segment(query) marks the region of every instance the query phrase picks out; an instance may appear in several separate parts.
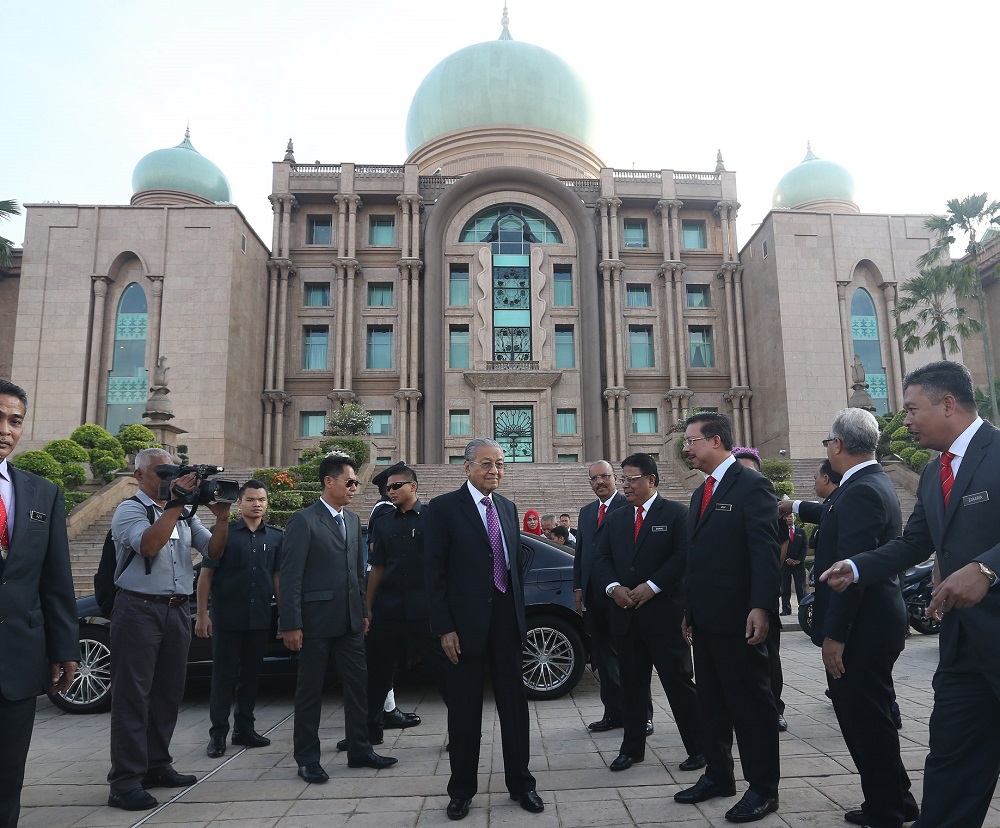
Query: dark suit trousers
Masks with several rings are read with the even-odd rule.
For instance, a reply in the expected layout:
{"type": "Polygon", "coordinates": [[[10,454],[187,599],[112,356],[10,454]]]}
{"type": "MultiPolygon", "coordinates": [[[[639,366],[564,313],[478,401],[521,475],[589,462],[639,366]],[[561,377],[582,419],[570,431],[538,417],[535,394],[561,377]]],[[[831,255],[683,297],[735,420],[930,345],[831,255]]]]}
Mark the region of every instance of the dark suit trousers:
{"type": "Polygon", "coordinates": [[[769,631],[764,643],[768,654],[769,668],[772,695],[774,699],[777,713],[784,715],[785,705],[781,698],[783,690],[783,673],[780,656],[780,645],[781,627],[780,618],[774,613],[768,613],[769,625],[769,631]]]}
{"type": "Polygon", "coordinates": [[[591,579],[586,598],[586,617],[587,627],[591,637],[591,660],[598,674],[600,682],[600,695],[604,708],[604,716],[617,722],[623,721],[622,696],[622,688],[618,653],[611,629],[611,600],[595,582],[591,579]]]}
{"type": "Polygon", "coordinates": [[[536,789],[536,782],[529,770],[529,719],[526,693],[522,679],[522,643],[519,636],[513,596],[494,589],[488,638],[484,652],[474,655],[463,651],[456,666],[449,662],[446,674],[451,775],[447,790],[451,798],[471,799],[478,790],[478,771],[480,753],[485,672],[489,666],[500,725],[506,786],[509,792],[520,794],[536,789]]]}
{"type": "Polygon", "coordinates": [[[781,576],[781,594],[782,610],[790,609],[791,585],[794,580],[795,591],[798,603],[802,603],[801,602],[806,593],[806,578],[805,563],[800,563],[799,565],[791,567],[782,565],[781,576]]]}
{"type": "Polygon", "coordinates": [[[349,632],[335,638],[317,638],[304,635],[302,648],[299,654],[297,682],[294,702],[293,755],[298,766],[320,761],[321,752],[319,734],[323,687],[330,658],[334,660],[344,693],[345,732],[348,743],[348,758],[360,758],[368,754],[372,749],[367,732],[367,675],[363,635],[349,632]]]}
{"type": "Polygon", "coordinates": [[[768,656],[764,645],[750,646],[743,637],[709,634],[696,629],[693,638],[698,700],[706,733],[705,754],[707,761],[706,775],[715,783],[726,784],[734,780],[734,764],[732,752],[733,732],[735,728],[744,775],[752,791],[768,798],[777,797],[780,774],[777,714],[770,686],[768,656]]]}
{"type": "Polygon", "coordinates": [[[111,769],[107,777],[113,794],[120,794],[139,787],[141,778],[147,771],[171,766],[172,760],[169,748],[184,690],[191,631],[188,606],[170,607],[121,592],[116,596],[110,629],[112,706],[110,727],[111,769]]]}
{"type": "Polygon", "coordinates": [[[211,736],[225,737],[229,730],[229,716],[235,693],[234,733],[247,733],[253,730],[255,721],[254,710],[258,689],[260,671],[269,633],[268,629],[250,630],[220,630],[213,627],[212,636],[213,668],[210,701],[211,736]]]}
{"type": "Polygon", "coordinates": [[[21,700],[11,701],[0,697],[0,733],[4,734],[0,740],[0,828],[16,828],[19,816],[20,798],[33,727],[36,705],[36,697],[21,700]]]}

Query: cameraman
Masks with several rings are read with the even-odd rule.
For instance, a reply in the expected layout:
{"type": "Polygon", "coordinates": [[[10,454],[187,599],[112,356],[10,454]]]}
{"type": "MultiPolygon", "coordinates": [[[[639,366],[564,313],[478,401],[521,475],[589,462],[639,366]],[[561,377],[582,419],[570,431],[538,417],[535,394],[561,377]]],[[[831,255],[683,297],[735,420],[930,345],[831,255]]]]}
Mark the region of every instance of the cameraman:
{"type": "Polygon", "coordinates": [[[170,501],[160,500],[157,466],[174,462],[162,448],[150,448],[137,453],[134,474],[140,485],[136,498],[123,501],[117,508],[111,521],[119,568],[115,582],[119,588],[111,620],[111,758],[109,806],[130,810],[149,810],[158,804],[146,787],[186,787],[196,782],[196,776],[179,774],[173,769],[169,747],[184,689],[191,632],[189,597],[193,583],[192,547],[213,560],[222,556],[228,537],[229,503],[213,503],[208,506],[217,519],[211,534],[196,515],[185,519],[186,510],[178,489],[195,490],[199,482],[193,472],[170,483],[170,501]],[[155,521],[150,525],[146,507],[152,506],[155,521]],[[123,566],[132,549],[137,552],[127,567],[123,566]],[[151,564],[148,574],[145,565],[147,559],[151,564]]]}

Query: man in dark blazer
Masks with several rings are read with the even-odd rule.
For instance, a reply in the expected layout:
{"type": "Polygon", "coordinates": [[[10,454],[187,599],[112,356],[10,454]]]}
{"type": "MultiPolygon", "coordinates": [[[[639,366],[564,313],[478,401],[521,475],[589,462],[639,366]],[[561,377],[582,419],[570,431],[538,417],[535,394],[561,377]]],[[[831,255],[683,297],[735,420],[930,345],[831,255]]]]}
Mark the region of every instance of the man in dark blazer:
{"type": "Polygon", "coordinates": [[[485,672],[489,666],[500,725],[506,785],[511,798],[531,813],[545,809],[529,769],[529,721],[526,693],[522,679],[522,646],[526,636],[523,582],[524,561],[515,504],[495,492],[504,477],[503,449],[495,440],[477,437],[466,446],[464,468],[468,481],[456,491],[433,498],[425,511],[425,575],[432,630],[438,637],[448,661],[445,676],[447,693],[451,775],[448,785],[448,817],[456,821],[467,816],[471,800],[477,791],[485,672]]]}
{"type": "Polygon", "coordinates": [[[916,825],[926,828],[971,828],[984,824],[1000,772],[1000,650],[997,646],[997,633],[1000,628],[1000,587],[996,587],[1000,561],[997,528],[1000,524],[1000,431],[977,416],[971,376],[964,365],[942,360],[916,369],[903,378],[905,425],[921,447],[942,452],[942,456],[928,463],[921,476],[916,504],[900,538],[832,565],[819,578],[835,590],[852,592],[862,590],[936,554],[941,577],[927,612],[943,616],[939,637],[940,661],[933,680],[934,704],[929,725],[929,753],[925,762],[921,816],[916,825]]]}
{"type": "Polygon", "coordinates": [[[791,593],[793,581],[797,600],[800,604],[806,593],[805,561],[808,553],[807,535],[804,529],[795,526],[794,516],[789,515],[784,518],[787,525],[787,539],[782,538],[782,545],[786,547],[781,569],[781,598],[782,606],[780,615],[785,616],[791,615],[791,593]]]}
{"type": "MultiPolygon", "coordinates": [[[[900,742],[891,711],[894,695],[892,669],[904,645],[907,622],[906,611],[896,577],[839,594],[824,583],[817,584],[811,640],[822,649],[829,690],[844,739],[860,775],[865,801],[861,808],[862,823],[883,828],[896,828],[917,817],[917,805],[910,791],[910,781],[900,757],[900,742]]],[[[875,458],[880,429],[873,415],[860,408],[847,408],[837,413],[825,444],[831,466],[842,475],[842,483],[829,498],[817,534],[815,562],[820,571],[857,550],[888,542],[899,535],[902,523],[898,499],[892,483],[875,458]]]]}
{"type": "Polygon", "coordinates": [[[285,647],[299,653],[293,737],[293,749],[299,776],[309,783],[322,783],[330,779],[320,763],[319,727],[323,684],[330,658],[334,660],[343,689],[349,767],[387,768],[398,760],[374,753],[368,737],[367,716],[367,675],[364,640],[368,627],[364,574],[364,555],[359,517],[346,509],[359,485],[355,464],[348,456],[332,454],[322,460],[318,474],[323,487],[321,499],[290,517],[284,537],[280,569],[280,620],[285,647]]]}
{"type": "Polygon", "coordinates": [[[622,771],[645,758],[647,707],[653,666],[657,670],[688,755],[680,769],[691,771],[706,765],[702,752],[703,736],[694,684],[690,648],[680,632],[683,613],[683,587],[687,548],[686,507],[663,498],[656,492],[659,479],[655,461],[649,454],[635,453],[622,461],[622,490],[632,509],[620,509],[606,517],[607,526],[598,536],[593,577],[612,601],[611,624],[621,661],[624,722],[624,735],[618,757],[610,764],[611,771],[622,771]]]}
{"type": "Polygon", "coordinates": [[[777,713],[770,685],[769,661],[764,643],[769,629],[768,613],[776,608],[779,588],[779,543],[776,529],[774,488],[766,478],[739,463],[732,454],[733,439],[730,421],[723,415],[706,411],[687,418],[685,436],[685,454],[695,468],[709,475],[705,483],[694,492],[688,516],[689,540],[684,631],[693,643],[699,705],[705,730],[706,772],[693,787],[675,794],[675,801],[691,805],[714,797],[735,795],[732,735],[735,727],[744,775],[750,786],[741,800],[726,813],[727,820],[740,822],[757,821],[778,808],[779,759],[777,713]]]}
{"type": "Polygon", "coordinates": [[[35,715],[36,697],[46,691],[53,694],[70,689],[79,659],[79,632],[69,554],[62,492],[56,485],[35,475],[15,469],[7,460],[21,437],[28,401],[26,391],[6,379],[0,380],[0,588],[0,713],[0,828],[14,828],[18,821],[22,786],[35,715]]]}

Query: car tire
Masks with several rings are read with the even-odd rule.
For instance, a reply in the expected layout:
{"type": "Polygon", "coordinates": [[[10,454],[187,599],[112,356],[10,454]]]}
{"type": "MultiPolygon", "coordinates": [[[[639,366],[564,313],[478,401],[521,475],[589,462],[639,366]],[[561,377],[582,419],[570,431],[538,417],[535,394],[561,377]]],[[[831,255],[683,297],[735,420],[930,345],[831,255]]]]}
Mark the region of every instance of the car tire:
{"type": "Polygon", "coordinates": [[[808,636],[812,637],[812,630],[814,611],[814,599],[804,604],[800,604],[798,610],[798,619],[801,631],[808,636]]]}
{"type": "Polygon", "coordinates": [[[580,680],[585,666],[586,654],[582,637],[578,630],[569,622],[554,616],[539,615],[528,618],[527,640],[523,648],[522,675],[528,698],[539,700],[556,699],[572,691],[580,680]]]}
{"type": "Polygon", "coordinates": [[[93,625],[86,625],[80,628],[80,639],[81,658],[76,675],[72,684],[66,692],[51,697],[53,704],[64,711],[74,713],[96,713],[108,711],[111,706],[111,679],[110,666],[111,658],[109,629],[103,626],[93,625]]]}

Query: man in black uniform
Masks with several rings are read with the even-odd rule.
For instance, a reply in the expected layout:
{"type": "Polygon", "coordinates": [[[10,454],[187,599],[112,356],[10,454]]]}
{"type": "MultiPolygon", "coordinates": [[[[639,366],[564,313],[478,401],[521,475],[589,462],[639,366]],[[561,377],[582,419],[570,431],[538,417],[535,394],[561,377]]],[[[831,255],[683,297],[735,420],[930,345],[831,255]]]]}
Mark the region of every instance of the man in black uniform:
{"type": "Polygon", "coordinates": [[[283,531],[263,522],[268,504],[268,493],[265,483],[251,479],[241,487],[237,504],[242,518],[232,525],[223,556],[216,560],[204,559],[198,580],[196,636],[212,638],[213,666],[210,706],[210,740],[205,753],[214,759],[224,754],[234,693],[236,702],[232,744],[263,748],[271,741],[255,731],[253,712],[257,695],[259,675],[270,629],[272,597],[277,593],[283,531]],[[211,616],[209,612],[209,594],[211,598],[211,616]]]}

